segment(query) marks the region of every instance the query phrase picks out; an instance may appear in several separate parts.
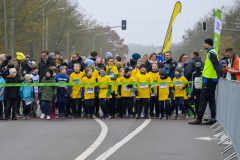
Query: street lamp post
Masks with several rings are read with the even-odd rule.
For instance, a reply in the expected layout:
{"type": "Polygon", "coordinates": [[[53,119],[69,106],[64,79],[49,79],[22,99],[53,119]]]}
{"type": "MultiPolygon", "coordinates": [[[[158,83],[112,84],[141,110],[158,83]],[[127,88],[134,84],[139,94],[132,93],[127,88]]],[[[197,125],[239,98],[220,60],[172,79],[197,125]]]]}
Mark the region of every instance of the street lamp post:
{"type": "Polygon", "coordinates": [[[110,32],[104,32],[106,33],[98,34],[94,35],[93,40],[93,49],[94,51],[94,47],[95,37],[101,35],[108,34],[110,32]]]}

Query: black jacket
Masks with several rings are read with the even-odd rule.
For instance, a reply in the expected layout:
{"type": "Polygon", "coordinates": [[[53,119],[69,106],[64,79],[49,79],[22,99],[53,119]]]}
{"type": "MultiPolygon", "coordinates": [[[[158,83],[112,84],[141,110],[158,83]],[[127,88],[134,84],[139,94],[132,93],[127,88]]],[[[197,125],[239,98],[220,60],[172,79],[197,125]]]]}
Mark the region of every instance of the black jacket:
{"type": "Polygon", "coordinates": [[[130,59],[130,63],[129,67],[132,67],[132,69],[136,69],[135,68],[137,64],[137,59],[130,59]]]}
{"type": "Polygon", "coordinates": [[[79,56],[78,60],[69,62],[68,69],[73,69],[74,67],[74,63],[79,63],[81,66],[81,70],[79,70],[83,72],[84,69],[85,71],[86,65],[83,61],[82,63],[82,58],[79,56]]]}
{"type": "MultiPolygon", "coordinates": [[[[146,64],[147,68],[147,72],[148,72],[152,71],[152,67],[151,62],[150,64],[148,59],[145,64],[146,64]]],[[[159,67],[161,64],[162,63],[158,61],[157,66],[159,67]]]]}
{"type": "MultiPolygon", "coordinates": [[[[9,99],[16,98],[20,98],[20,94],[19,93],[20,87],[5,87],[4,92],[4,98],[9,99]]],[[[8,75],[5,82],[8,83],[19,83],[19,78],[18,80],[17,76],[13,78],[12,76],[8,75]]]]}
{"type": "Polygon", "coordinates": [[[190,81],[192,77],[192,73],[196,71],[195,67],[195,63],[198,62],[202,63],[201,64],[201,67],[203,70],[204,66],[204,62],[202,62],[201,57],[197,56],[198,57],[194,57],[188,64],[186,68],[186,75],[185,76],[188,81],[190,81]]]}
{"type": "Polygon", "coordinates": [[[45,62],[41,57],[41,60],[38,65],[39,67],[39,71],[40,83],[41,81],[42,80],[45,75],[46,77],[46,72],[49,68],[51,66],[56,66],[56,63],[50,56],[47,61],[46,60],[46,64],[45,62]]]}

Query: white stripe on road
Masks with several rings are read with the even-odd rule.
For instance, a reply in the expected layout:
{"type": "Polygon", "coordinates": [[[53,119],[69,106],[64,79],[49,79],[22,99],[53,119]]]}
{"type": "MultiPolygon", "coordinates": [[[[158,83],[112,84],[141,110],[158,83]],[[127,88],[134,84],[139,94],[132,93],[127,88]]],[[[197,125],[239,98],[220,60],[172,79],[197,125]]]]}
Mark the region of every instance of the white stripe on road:
{"type": "Polygon", "coordinates": [[[151,119],[147,120],[145,120],[139,127],[127,136],[122,140],[109,149],[96,159],[97,160],[104,160],[106,159],[111,155],[122,146],[130,140],[142,130],[150,123],[151,119]]]}
{"type": "Polygon", "coordinates": [[[108,128],[104,122],[99,119],[95,119],[101,126],[102,129],[100,134],[99,136],[91,146],[84,152],[78,157],[74,160],[83,160],[87,158],[102,142],[105,138],[108,132],[108,128]]]}

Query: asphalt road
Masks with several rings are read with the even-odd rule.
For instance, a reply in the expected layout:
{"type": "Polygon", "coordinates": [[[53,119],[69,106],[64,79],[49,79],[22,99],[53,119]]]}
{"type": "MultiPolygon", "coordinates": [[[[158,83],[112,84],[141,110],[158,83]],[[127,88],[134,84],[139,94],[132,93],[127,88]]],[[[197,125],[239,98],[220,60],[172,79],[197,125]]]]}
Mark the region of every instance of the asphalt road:
{"type": "MultiPolygon", "coordinates": [[[[99,136],[102,130],[100,124],[94,120],[71,120],[65,119],[61,120],[55,119],[51,119],[50,121],[37,119],[25,120],[26,121],[20,120],[14,121],[10,120],[6,121],[0,121],[0,160],[74,160],[91,146],[99,136]]],[[[190,120],[184,121],[177,121],[171,120],[167,121],[163,121],[152,119],[147,126],[130,139],[112,154],[107,159],[112,160],[134,159],[141,160],[198,160],[219,160],[224,159],[231,154],[233,150],[228,151],[226,154],[222,155],[221,150],[227,145],[217,145],[219,140],[204,141],[195,139],[201,137],[213,137],[213,129],[210,129],[210,126],[191,126],[186,123],[190,120]]],[[[107,151],[117,143],[121,141],[145,122],[144,118],[140,120],[132,119],[111,119],[109,120],[102,120],[108,128],[108,131],[106,136],[102,142],[86,159],[91,160],[96,159],[101,155],[107,151]]]]}

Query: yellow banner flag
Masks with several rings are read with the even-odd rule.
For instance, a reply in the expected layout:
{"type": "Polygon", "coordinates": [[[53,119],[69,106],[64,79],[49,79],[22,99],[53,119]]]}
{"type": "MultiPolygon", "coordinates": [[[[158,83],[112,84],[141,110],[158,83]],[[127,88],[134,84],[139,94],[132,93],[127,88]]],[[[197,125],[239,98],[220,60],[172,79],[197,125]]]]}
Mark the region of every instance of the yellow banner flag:
{"type": "Polygon", "coordinates": [[[172,15],[172,17],[171,17],[167,32],[164,43],[162,51],[162,55],[163,53],[168,51],[171,45],[172,39],[172,26],[174,21],[176,17],[181,11],[181,3],[179,0],[175,5],[172,15]]]}

